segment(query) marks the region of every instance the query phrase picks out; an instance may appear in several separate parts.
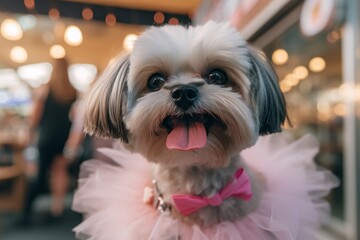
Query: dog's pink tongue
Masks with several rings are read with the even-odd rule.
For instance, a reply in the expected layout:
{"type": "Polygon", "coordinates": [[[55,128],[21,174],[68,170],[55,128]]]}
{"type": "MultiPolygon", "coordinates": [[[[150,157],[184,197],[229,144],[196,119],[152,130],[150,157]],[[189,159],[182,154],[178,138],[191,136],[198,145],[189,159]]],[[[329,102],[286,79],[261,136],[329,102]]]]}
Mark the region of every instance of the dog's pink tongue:
{"type": "Polygon", "coordinates": [[[188,124],[184,121],[179,121],[174,128],[169,134],[167,138],[166,143],[168,149],[185,150],[199,149],[205,146],[207,140],[207,136],[205,128],[203,123],[197,122],[192,122],[188,124]]]}

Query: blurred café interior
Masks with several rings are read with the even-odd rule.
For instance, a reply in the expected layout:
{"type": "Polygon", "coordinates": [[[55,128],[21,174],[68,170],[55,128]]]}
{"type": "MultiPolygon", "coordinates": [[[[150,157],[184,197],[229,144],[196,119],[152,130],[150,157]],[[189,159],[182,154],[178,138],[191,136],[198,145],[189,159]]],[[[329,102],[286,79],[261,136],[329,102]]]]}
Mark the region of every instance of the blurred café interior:
{"type": "MultiPolygon", "coordinates": [[[[161,0],[154,1],[143,0],[0,0],[0,217],[0,239],[4,232],[4,239],[31,239],[10,236],[6,233],[12,229],[9,216],[20,214],[23,207],[29,179],[36,175],[38,170],[38,153],[29,120],[33,107],[34,97],[39,88],[50,81],[54,59],[65,58],[69,61],[68,78],[80,97],[114,57],[123,51],[131,51],[132,45],[140,33],[149,26],[159,26],[166,24],[197,25],[210,20],[223,21],[230,20],[236,23],[237,28],[247,41],[261,49],[273,63],[279,78],[279,84],[286,98],[292,126],[285,126],[296,138],[309,132],[318,138],[321,147],[316,159],[320,166],[331,170],[341,181],[340,186],[332,191],[327,198],[332,207],[330,219],[323,227],[318,239],[360,239],[360,52],[360,2],[356,0],[161,0]]],[[[73,170],[72,177],[76,183],[77,171],[73,170]]],[[[72,225],[66,230],[71,234],[72,225]]]]}

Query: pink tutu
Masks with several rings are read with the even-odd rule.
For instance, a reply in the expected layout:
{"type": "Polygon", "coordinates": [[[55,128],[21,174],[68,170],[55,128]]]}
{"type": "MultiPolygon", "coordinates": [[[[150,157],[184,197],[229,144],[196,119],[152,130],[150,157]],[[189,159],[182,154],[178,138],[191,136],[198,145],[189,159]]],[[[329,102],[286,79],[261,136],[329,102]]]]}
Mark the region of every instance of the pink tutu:
{"type": "Polygon", "coordinates": [[[126,150],[104,149],[99,150],[114,160],[110,163],[97,160],[86,161],[82,166],[79,182],[79,187],[74,197],[73,209],[84,214],[85,219],[81,224],[74,228],[77,237],[85,239],[108,240],[167,240],[171,239],[192,240],[259,240],[276,239],[285,240],[292,239],[307,240],[316,239],[315,232],[329,213],[329,205],[322,198],[327,195],[330,190],[337,185],[337,179],[328,171],[318,169],[312,160],[318,150],[317,141],[309,134],[294,142],[287,133],[279,133],[259,138],[256,145],[242,152],[242,156],[248,165],[265,176],[267,185],[257,209],[236,222],[223,222],[209,228],[201,228],[196,225],[188,225],[174,218],[167,212],[160,214],[151,206],[143,203],[143,189],[151,184],[150,165],[141,155],[128,152],[126,150]]]}

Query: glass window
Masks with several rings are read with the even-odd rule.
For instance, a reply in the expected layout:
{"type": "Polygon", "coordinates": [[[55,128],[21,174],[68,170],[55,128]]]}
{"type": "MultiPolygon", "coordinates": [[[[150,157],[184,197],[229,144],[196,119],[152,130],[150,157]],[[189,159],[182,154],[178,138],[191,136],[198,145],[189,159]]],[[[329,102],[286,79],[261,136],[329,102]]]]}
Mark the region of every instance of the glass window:
{"type": "Polygon", "coordinates": [[[332,207],[332,215],[340,220],[344,220],[344,184],[343,170],[344,166],[343,141],[344,131],[343,124],[346,113],[346,106],[343,100],[347,93],[347,86],[343,84],[342,77],[341,42],[341,29],[335,29],[329,32],[325,32],[311,38],[303,36],[299,27],[299,22],[291,26],[275,39],[262,49],[273,62],[279,78],[281,88],[284,93],[287,103],[289,115],[293,125],[290,129],[296,136],[300,136],[310,132],[318,138],[320,145],[320,151],[315,160],[322,166],[330,170],[340,179],[341,183],[340,187],[334,189],[328,197],[332,207]]]}

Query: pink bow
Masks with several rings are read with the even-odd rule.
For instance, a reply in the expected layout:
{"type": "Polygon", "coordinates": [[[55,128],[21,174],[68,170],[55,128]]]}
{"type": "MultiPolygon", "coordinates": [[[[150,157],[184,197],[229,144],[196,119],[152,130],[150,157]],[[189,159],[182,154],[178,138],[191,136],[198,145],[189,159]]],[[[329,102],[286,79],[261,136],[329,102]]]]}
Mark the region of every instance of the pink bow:
{"type": "Polygon", "coordinates": [[[220,192],[209,198],[191,195],[180,194],[176,194],[172,195],[172,197],[175,207],[182,215],[187,216],[195,212],[204,207],[209,205],[213,206],[217,206],[221,205],[224,199],[231,197],[235,197],[247,201],[251,199],[252,195],[250,179],[246,172],[241,168],[234,174],[234,180],[226,185],[220,192]]]}

